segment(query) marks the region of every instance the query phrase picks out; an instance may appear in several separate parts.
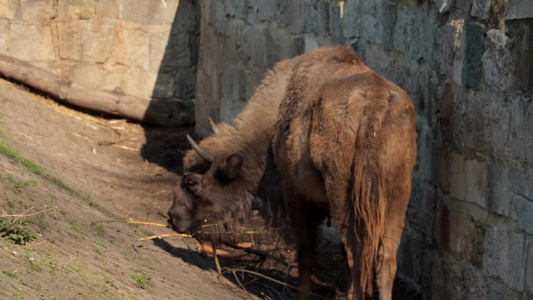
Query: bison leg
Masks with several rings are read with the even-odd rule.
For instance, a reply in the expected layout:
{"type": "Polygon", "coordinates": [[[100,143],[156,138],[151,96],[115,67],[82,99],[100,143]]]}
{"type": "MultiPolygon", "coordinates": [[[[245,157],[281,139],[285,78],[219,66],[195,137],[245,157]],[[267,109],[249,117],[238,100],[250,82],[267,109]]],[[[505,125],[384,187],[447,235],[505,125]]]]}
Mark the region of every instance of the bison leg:
{"type": "Polygon", "coordinates": [[[298,290],[295,299],[310,299],[312,292],[312,285],[311,274],[315,261],[318,224],[325,218],[326,213],[318,208],[314,204],[307,202],[302,198],[292,197],[287,198],[290,202],[288,206],[288,210],[292,227],[296,237],[296,241],[299,279],[298,277],[298,290]]]}
{"type": "Polygon", "coordinates": [[[397,269],[396,256],[398,246],[398,242],[394,239],[385,237],[382,241],[378,254],[377,272],[377,276],[376,280],[379,291],[379,296],[380,300],[388,300],[392,299],[392,290],[393,284],[397,269]]]}
{"type": "Polygon", "coordinates": [[[380,300],[390,300],[392,297],[392,290],[397,268],[397,251],[399,247],[404,225],[405,214],[407,207],[410,191],[409,184],[393,186],[391,190],[396,191],[395,198],[389,195],[389,199],[385,218],[384,229],[381,240],[381,244],[378,252],[376,266],[376,280],[379,291],[380,300]]]}

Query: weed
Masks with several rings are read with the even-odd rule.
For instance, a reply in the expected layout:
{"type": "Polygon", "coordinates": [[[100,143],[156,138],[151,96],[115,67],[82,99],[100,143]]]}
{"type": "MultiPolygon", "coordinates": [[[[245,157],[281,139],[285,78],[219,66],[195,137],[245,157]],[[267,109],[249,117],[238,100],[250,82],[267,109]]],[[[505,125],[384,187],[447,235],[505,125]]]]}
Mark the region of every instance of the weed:
{"type": "Polygon", "coordinates": [[[42,271],[42,269],[40,265],[36,262],[35,261],[34,259],[30,258],[29,260],[28,258],[28,263],[31,269],[35,271],[40,271],[38,272],[42,271]]]}
{"type": "Polygon", "coordinates": [[[24,227],[18,223],[13,223],[13,218],[0,218],[0,236],[16,244],[24,245],[28,242],[33,240],[36,238],[34,234],[24,227]]]}
{"type": "Polygon", "coordinates": [[[100,225],[101,226],[97,226],[96,229],[98,235],[103,235],[105,232],[105,227],[104,227],[100,225]]]}
{"type": "Polygon", "coordinates": [[[15,278],[14,279],[18,278],[18,277],[16,273],[16,272],[5,270],[2,273],[2,274],[11,278],[15,278]]]}
{"type": "Polygon", "coordinates": [[[36,181],[32,180],[24,182],[14,181],[14,184],[15,194],[19,194],[22,193],[23,189],[27,187],[28,186],[36,186],[38,185],[36,181]]]}
{"type": "Polygon", "coordinates": [[[17,293],[16,298],[22,300],[26,298],[22,295],[20,294],[19,293],[18,295],[17,293]]]}
{"type": "Polygon", "coordinates": [[[148,282],[150,279],[151,278],[147,277],[146,278],[141,275],[136,274],[132,273],[131,275],[130,273],[131,278],[135,281],[137,286],[142,289],[146,289],[148,284],[148,282]]]}
{"type": "Polygon", "coordinates": [[[99,240],[95,241],[95,243],[96,244],[104,248],[107,248],[107,245],[102,241],[99,240]]]}
{"type": "Polygon", "coordinates": [[[5,200],[7,204],[7,205],[9,208],[13,208],[14,206],[14,200],[6,196],[5,200]]]}

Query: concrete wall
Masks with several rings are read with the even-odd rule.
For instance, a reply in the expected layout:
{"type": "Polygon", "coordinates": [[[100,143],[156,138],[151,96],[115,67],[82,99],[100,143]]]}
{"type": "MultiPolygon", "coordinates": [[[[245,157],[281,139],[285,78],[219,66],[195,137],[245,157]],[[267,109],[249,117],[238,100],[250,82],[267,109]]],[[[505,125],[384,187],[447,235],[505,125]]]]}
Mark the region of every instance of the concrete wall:
{"type": "Polygon", "coordinates": [[[4,0],[0,4],[0,53],[9,55],[56,74],[77,84],[81,84],[95,89],[116,90],[145,99],[159,99],[182,102],[193,113],[194,96],[196,84],[195,79],[199,39],[199,12],[195,1],[158,0],[4,0]]]}
{"type": "Polygon", "coordinates": [[[410,0],[348,0],[344,2],[319,0],[300,0],[254,1],[227,0],[223,1],[201,1],[201,36],[197,82],[197,130],[201,135],[208,132],[207,117],[228,122],[242,109],[267,70],[277,61],[326,44],[347,44],[356,49],[368,65],[406,90],[416,104],[419,154],[413,181],[413,191],[399,257],[399,272],[420,285],[427,296],[436,299],[532,299],[533,292],[533,106],[531,93],[533,89],[533,6],[530,0],[513,0],[509,6],[502,0],[438,0],[434,1],[410,0]]]}

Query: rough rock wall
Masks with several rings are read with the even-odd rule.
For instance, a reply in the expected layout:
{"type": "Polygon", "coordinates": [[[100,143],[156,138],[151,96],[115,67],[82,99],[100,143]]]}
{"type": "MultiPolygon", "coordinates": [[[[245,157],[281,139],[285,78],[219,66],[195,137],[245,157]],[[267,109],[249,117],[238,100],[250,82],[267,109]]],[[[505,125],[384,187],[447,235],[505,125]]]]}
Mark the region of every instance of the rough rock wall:
{"type": "Polygon", "coordinates": [[[524,299],[533,297],[533,108],[531,93],[533,89],[533,4],[528,0],[480,0],[376,0],[372,1],[354,0],[339,1],[309,0],[245,1],[226,0],[222,1],[201,1],[201,36],[197,85],[197,130],[201,135],[208,132],[207,117],[228,122],[242,109],[267,70],[277,61],[326,44],[347,44],[356,49],[368,65],[406,90],[416,104],[418,115],[417,125],[419,154],[413,181],[413,190],[399,257],[399,272],[420,285],[427,296],[436,299],[524,299]]]}
{"type": "Polygon", "coordinates": [[[71,81],[94,89],[113,90],[146,99],[160,99],[181,102],[194,114],[193,100],[196,86],[195,81],[199,39],[199,12],[195,1],[163,0],[105,0],[0,0],[0,52],[30,63],[71,81]]]}

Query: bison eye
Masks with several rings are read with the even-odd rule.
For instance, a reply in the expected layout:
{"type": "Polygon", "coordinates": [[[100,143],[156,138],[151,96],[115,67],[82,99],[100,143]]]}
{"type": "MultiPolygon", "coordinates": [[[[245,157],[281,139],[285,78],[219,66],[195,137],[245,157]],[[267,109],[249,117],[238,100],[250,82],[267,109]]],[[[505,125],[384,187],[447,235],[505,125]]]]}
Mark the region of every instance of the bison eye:
{"type": "Polygon", "coordinates": [[[200,183],[199,178],[194,178],[195,176],[195,174],[190,174],[192,175],[187,175],[183,177],[182,182],[183,187],[190,191],[191,193],[196,194],[199,192],[200,187],[200,183]]]}

